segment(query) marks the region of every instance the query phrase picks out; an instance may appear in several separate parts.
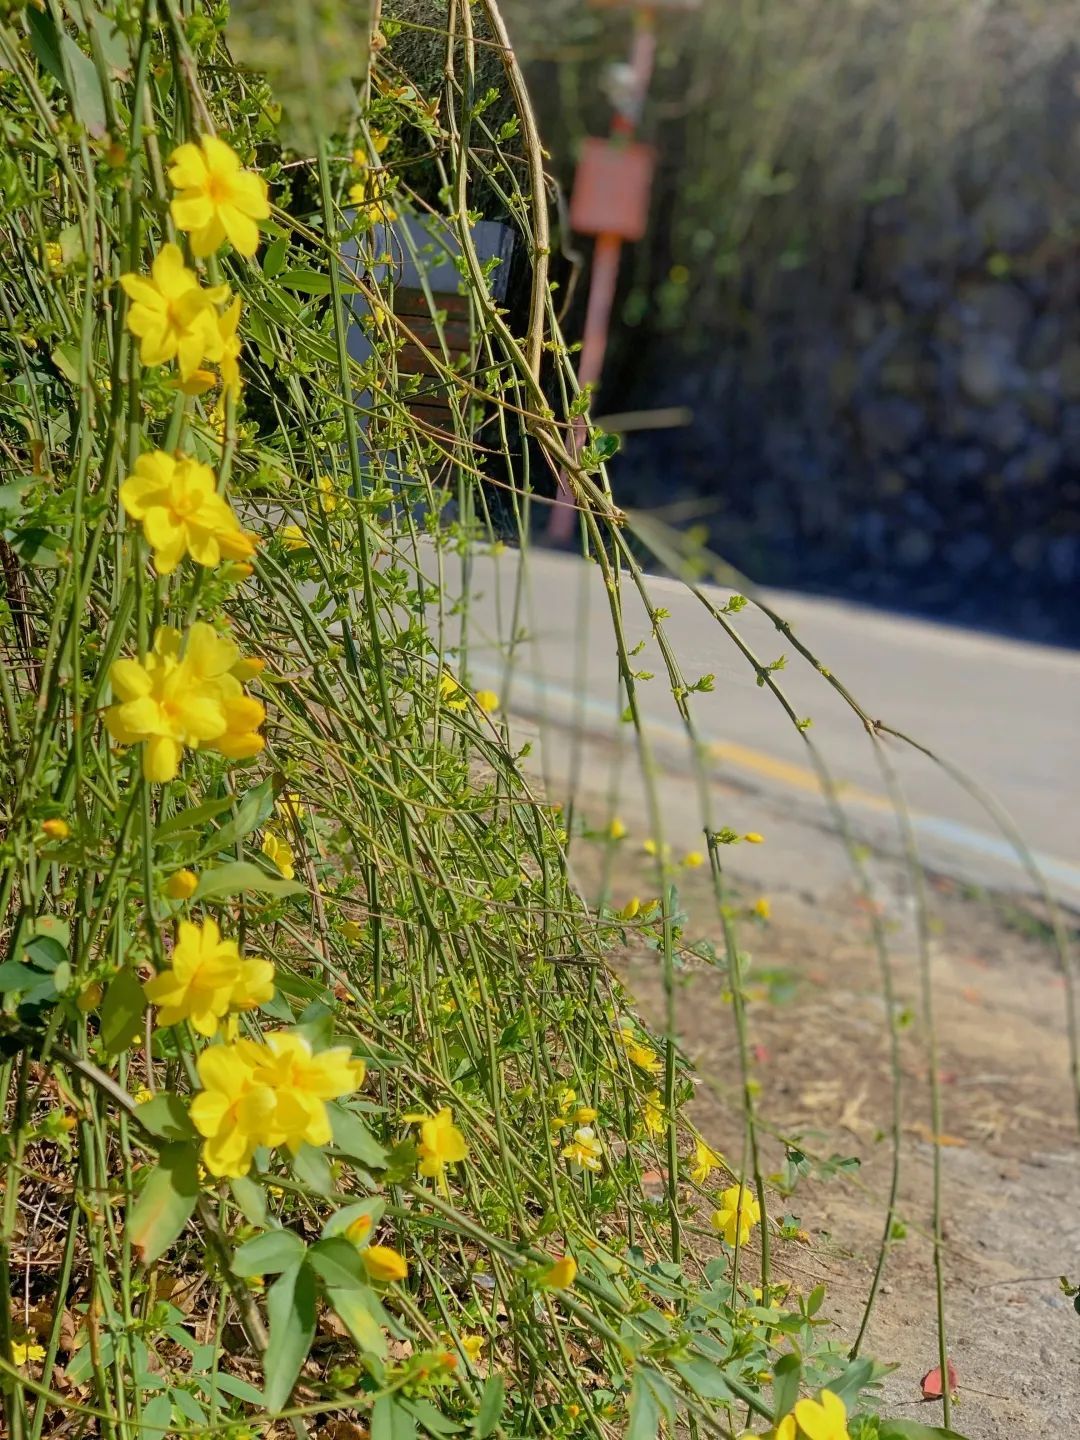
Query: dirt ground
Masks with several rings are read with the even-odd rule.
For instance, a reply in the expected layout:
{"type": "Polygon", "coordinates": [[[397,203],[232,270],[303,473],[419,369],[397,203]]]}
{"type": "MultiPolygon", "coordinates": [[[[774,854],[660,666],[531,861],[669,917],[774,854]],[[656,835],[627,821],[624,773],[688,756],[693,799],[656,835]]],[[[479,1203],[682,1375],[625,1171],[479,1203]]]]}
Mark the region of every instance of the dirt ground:
{"type": "MultiPolygon", "coordinates": [[[[952,1425],[970,1440],[1018,1440],[1030,1436],[1080,1436],[1080,1316],[1059,1283],[1063,1274],[1080,1284],[1080,1194],[1076,1110],[1070,1098],[1064,983],[1039,922],[1021,905],[974,898],[942,879],[930,885],[934,917],[931,951],[943,1110],[946,1305],[949,1348],[958,1382],[952,1425]]],[[[781,1245],[776,1269],[804,1292],[823,1280],[828,1287],[824,1311],[846,1344],[858,1329],[882,1232],[891,1162],[890,1127],[891,1084],[884,1007],[866,910],[851,893],[811,897],[792,891],[773,895],[770,923],[745,937],[753,956],[749,1018],[761,1114],[777,1135],[801,1138],[808,1153],[859,1157],[856,1174],[804,1179],[778,1210],[797,1214],[812,1243],[781,1245]]],[[[903,1137],[899,1208],[908,1234],[893,1246],[862,1352],[897,1366],[881,1387],[884,1411],[940,1425],[942,1403],[922,1400],[920,1378],[937,1364],[931,1213],[932,1142],[926,1036],[920,1017],[918,961],[909,903],[898,896],[885,904],[898,996],[913,1016],[902,1037],[903,1137]]],[[[693,1118],[717,1149],[730,1156],[740,1150],[730,1105],[708,1082],[728,1088],[737,1069],[733,1016],[717,972],[703,967],[682,972],[678,1005],[679,1038],[703,1077],[693,1118]]],[[[654,954],[629,954],[625,974],[644,1014],[661,1024],[661,983],[654,954]]],[[[692,916],[710,914],[702,871],[681,882],[692,916]]],[[[784,1147],[772,1138],[765,1149],[765,1173],[780,1170],[784,1147]]],[[[690,921],[692,933],[709,933],[707,922],[690,921]]]]}

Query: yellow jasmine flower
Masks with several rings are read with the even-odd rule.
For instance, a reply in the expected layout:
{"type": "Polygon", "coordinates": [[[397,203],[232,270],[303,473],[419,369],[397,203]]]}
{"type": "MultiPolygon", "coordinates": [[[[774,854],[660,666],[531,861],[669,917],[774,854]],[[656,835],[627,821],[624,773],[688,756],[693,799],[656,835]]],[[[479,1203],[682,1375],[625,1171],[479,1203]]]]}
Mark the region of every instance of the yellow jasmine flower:
{"type": "Polygon", "coordinates": [[[204,622],[196,622],[185,636],[171,627],[159,627],[152,650],[143,662],[123,658],[112,665],[109,678],[118,701],[105,711],[104,722],[111,737],[122,745],[144,743],[143,775],[152,782],[165,782],[176,777],[183,748],[212,748],[234,760],[259,753],[266,742],[257,732],[266,717],[263,704],[247,696],[232,670],[242,661],[237,645],[204,622]]]}
{"type": "Polygon", "coordinates": [[[646,1131],[650,1136],[655,1137],[662,1135],[666,1132],[667,1124],[661,1096],[658,1089],[654,1089],[645,1096],[642,1111],[642,1118],[646,1131]]]}
{"type": "Polygon", "coordinates": [[[468,699],[467,694],[452,675],[444,670],[439,680],[439,692],[448,708],[460,711],[466,710],[468,699]]]}
{"type": "Polygon", "coordinates": [[[639,897],[634,896],[623,908],[619,913],[622,919],[630,920],[636,917],[641,908],[641,902],[639,897]]]}
{"type": "Polygon", "coordinates": [[[165,883],[164,890],[167,897],[176,900],[185,900],[191,897],[198,885],[198,875],[190,869],[181,869],[173,874],[165,883]]]}
{"type": "Polygon", "coordinates": [[[348,920],[343,922],[340,928],[343,936],[348,940],[355,943],[363,939],[364,933],[364,927],[356,922],[348,920]]]}
{"type": "MultiPolygon", "coordinates": [[[[188,633],[184,661],[197,681],[217,697],[225,723],[224,733],[213,738],[208,747],[232,759],[247,758],[261,752],[266,742],[257,732],[265,719],[265,708],[261,703],[245,694],[240,677],[249,675],[255,662],[242,657],[239,648],[231,637],[221,634],[204,622],[196,622],[188,633]]],[[[182,640],[178,631],[168,631],[165,646],[179,647],[182,640]]]]}
{"type": "Polygon", "coordinates": [[[329,515],[336,511],[340,502],[340,498],[333,480],[331,476],[324,474],[318,477],[317,484],[321,506],[324,512],[329,515]]]}
{"type": "Polygon", "coordinates": [[[303,819],[306,813],[306,808],[301,801],[300,795],[295,792],[283,792],[275,803],[275,808],[278,815],[283,820],[298,823],[303,819]]]}
{"type": "Polygon", "coordinates": [[[554,1290],[566,1289],[572,1286],[578,1273],[578,1265],[572,1256],[563,1256],[552,1264],[539,1278],[538,1282],[541,1287],[554,1290]]]}
{"type": "Polygon", "coordinates": [[[217,694],[193,684],[191,671],[174,652],[170,637],[159,630],[154,649],[143,663],[133,659],[119,659],[110,668],[110,682],[118,701],[105,712],[104,721],[110,736],[122,745],[144,743],[143,776],[151,782],[167,782],[177,775],[183,748],[197,748],[224,734],[227,725],[217,694]]]}
{"type": "Polygon", "coordinates": [[[279,1031],[267,1035],[254,1061],[257,1080],[271,1089],[277,1098],[272,1137],[263,1143],[284,1144],[294,1153],[305,1143],[317,1146],[328,1144],[332,1137],[332,1129],[325,1102],[353,1092],[362,1085],[366,1074],[365,1062],[353,1058],[346,1047],[335,1047],[315,1054],[305,1036],[293,1031],[279,1031]]]}
{"type": "Polygon", "coordinates": [[[141,521],[145,537],[153,550],[155,567],[160,574],[171,574],[187,553],[199,564],[208,567],[216,566],[222,559],[245,560],[255,552],[255,537],[242,529],[227,501],[216,492],[216,479],[209,466],[182,455],[175,457],[159,450],[139,456],[132,475],[120,486],[120,501],[131,518],[141,521]]]}
{"type": "Polygon", "coordinates": [[[793,1414],[785,1416],[776,1430],[776,1440],[795,1440],[800,1433],[807,1440],[849,1440],[844,1401],[830,1390],[823,1389],[818,1400],[802,1399],[796,1403],[793,1414]]]}
{"type": "Polygon", "coordinates": [[[704,858],[701,852],[695,850],[686,853],[683,858],[681,863],[684,868],[691,869],[700,868],[704,862],[704,858]]]}
{"type": "Polygon", "coordinates": [[[180,193],[171,201],[172,218],[178,229],[189,233],[192,253],[200,258],[212,255],[227,238],[241,256],[252,257],[260,244],[257,221],[269,219],[268,187],[262,177],[243,168],[237,155],[226,143],[212,136],[204,135],[198,144],[188,143],[179,146],[170,157],[169,180],[180,193]]]}
{"type": "Polygon", "coordinates": [[[59,270],[63,264],[63,252],[61,244],[56,241],[46,242],[44,249],[44,255],[47,266],[52,270],[59,270]]]}
{"type": "Polygon", "coordinates": [[[592,1107],[582,1106],[574,1113],[574,1122],[580,1125],[590,1125],[597,1117],[598,1111],[592,1107]]]}
{"type": "Polygon", "coordinates": [[[692,1179],[699,1185],[705,1185],[713,1171],[722,1164],[721,1157],[699,1138],[695,1142],[695,1149],[694,1162],[690,1172],[692,1179]]]}
{"type": "Polygon", "coordinates": [[[406,1259],[398,1252],[390,1247],[382,1245],[374,1245],[366,1247],[360,1254],[369,1278],[380,1282],[389,1283],[405,1280],[408,1273],[408,1265],[406,1259]]]}
{"type": "Polygon", "coordinates": [[[651,1073],[657,1072],[661,1067],[661,1062],[655,1051],[637,1038],[632,1027],[627,1023],[620,1026],[620,1034],[628,1059],[638,1068],[651,1073]]]}
{"type": "Polygon", "coordinates": [[[460,1338],[460,1345],[470,1362],[474,1364],[478,1362],[486,1343],[486,1337],[479,1334],[462,1334],[460,1338]]]}
{"type": "Polygon", "coordinates": [[[295,524],[288,524],[278,531],[279,537],[287,550],[293,551],[309,547],[309,542],[303,530],[295,524]]]}
{"type": "Polygon", "coordinates": [[[500,701],[497,693],[490,690],[478,690],[474,698],[479,708],[486,714],[491,714],[499,709],[500,701]]]}
{"type": "Polygon", "coordinates": [[[760,1204],[745,1185],[735,1185],[724,1190],[720,1196],[721,1204],[711,1217],[711,1223],[729,1245],[745,1245],[749,1240],[753,1229],[760,1221],[760,1204]]]}
{"type": "Polygon", "coordinates": [[[238,398],[241,390],[241,379],[239,361],[242,351],[242,344],[238,332],[242,306],[241,298],[237,295],[229,307],[220,316],[217,322],[221,348],[221,352],[218,363],[222,384],[226,392],[230,392],[234,398],[238,398]]]}
{"type": "Polygon", "coordinates": [[[406,1117],[420,1120],[420,1140],[417,1151],[420,1157],[419,1174],[436,1179],[441,1190],[446,1191],[445,1171],[448,1165],[465,1160],[468,1154],[468,1147],[462,1132],[454,1125],[451,1107],[442,1107],[434,1117],[406,1117]]]}
{"type": "Polygon", "coordinates": [[[138,1089],[133,1097],[136,1105],[140,1105],[148,1103],[153,1100],[154,1096],[152,1092],[145,1086],[138,1089]]]}
{"type": "Polygon", "coordinates": [[[628,833],[627,828],[621,818],[615,817],[610,822],[607,828],[607,837],[611,840],[615,841],[621,839],[628,833]]]}
{"type": "Polygon", "coordinates": [[[208,918],[202,926],[186,921],[180,921],[171,967],[145,983],[143,988],[148,1001],[160,1008],[158,1025],[166,1028],[188,1018],[200,1035],[216,1035],[221,1020],[229,1010],[246,1010],[271,1000],[273,993],[274,967],[268,961],[241,958],[237,940],[223,938],[215,921],[208,918]]]}
{"type": "Polygon", "coordinates": [[[61,818],[51,818],[42,822],[41,829],[46,837],[53,840],[64,840],[70,836],[70,827],[66,821],[61,818]]]}
{"type": "Polygon", "coordinates": [[[752,908],[754,913],[764,920],[769,919],[771,912],[771,906],[769,900],[765,897],[760,897],[754,904],[752,908]]]}
{"type": "Polygon", "coordinates": [[[350,187],[348,197],[351,203],[356,206],[364,218],[372,222],[380,222],[386,225],[392,224],[398,217],[398,212],[389,201],[392,185],[391,178],[385,170],[368,168],[361,179],[350,187]]]}
{"type": "Polygon", "coordinates": [[[28,1337],[20,1340],[12,1340],[11,1344],[12,1362],[17,1368],[23,1368],[30,1362],[39,1362],[44,1360],[46,1356],[46,1349],[28,1337]]]}
{"type": "Polygon", "coordinates": [[[241,1178],[248,1173],[256,1149],[269,1142],[277,1100],[272,1089],[257,1080],[253,1056],[257,1057],[260,1047],[249,1041],[239,1041],[232,1044],[210,1046],[199,1055],[197,1069],[202,1088],[192,1100],[189,1113],[192,1123],[205,1141],[202,1150],[202,1163],[211,1175],[241,1178]]]}
{"type": "Polygon", "coordinates": [[[180,249],[173,243],[164,245],[152,264],[150,278],[130,273],[120,276],[120,284],[132,302],[127,315],[127,327],[140,341],[140,360],[145,365],[158,365],[177,357],[182,380],[187,381],[195,373],[204,357],[216,362],[223,352],[215,306],[229,298],[228,285],[202,289],[195,273],[186,267],[180,249]]]}
{"type": "Polygon", "coordinates": [[[576,1168],[597,1172],[602,1168],[602,1144],[589,1126],[582,1126],[574,1132],[573,1142],[562,1149],[562,1158],[569,1159],[576,1168]]]}
{"type": "MultiPolygon", "coordinates": [[[[390,141],[390,136],[372,128],[369,133],[371,146],[378,155],[384,153],[390,141]]],[[[367,153],[364,149],[356,148],[353,153],[353,164],[360,169],[364,168],[370,163],[367,153]]]]}
{"type": "Polygon", "coordinates": [[[268,829],[264,833],[261,845],[261,852],[268,857],[284,878],[290,880],[295,877],[294,856],[291,846],[283,837],[268,829]]]}

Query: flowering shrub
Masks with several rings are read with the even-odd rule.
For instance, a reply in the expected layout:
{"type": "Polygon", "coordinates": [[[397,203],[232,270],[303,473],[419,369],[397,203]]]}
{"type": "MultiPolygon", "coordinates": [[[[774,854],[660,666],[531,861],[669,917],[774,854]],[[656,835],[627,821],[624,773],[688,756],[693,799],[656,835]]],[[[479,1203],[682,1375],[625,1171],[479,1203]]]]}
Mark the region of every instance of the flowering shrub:
{"type": "MultiPolygon", "coordinates": [[[[839,1440],[875,1366],[817,1341],[812,1303],[755,1306],[749,1264],[768,1288],[770,1218],[764,1181],[733,1168],[684,1119],[692,1084],[673,1035],[652,1036],[636,1020],[604,956],[631,933],[674,962],[674,897],[589,912],[570,883],[562,815],[536,800],[504,731],[498,692],[472,685],[464,658],[438,652],[454,597],[427,579],[433,554],[481,545],[482,403],[572,468],[536,377],[550,320],[539,244],[531,337],[518,342],[468,255],[469,166],[490,156],[523,227],[544,196],[522,191],[511,131],[487,134],[480,103],[452,122],[395,69],[392,24],[372,38],[362,104],[308,153],[283,152],[280,105],[257,73],[234,65],[216,7],[81,5],[50,4],[7,8],[0,26],[4,131],[0,434],[14,479],[0,488],[3,529],[0,1053],[8,1106],[0,1264],[0,1386],[11,1436],[58,1434],[73,1411],[108,1435],[231,1433],[331,1416],[378,1436],[656,1433],[688,1423],[726,1434],[746,1416],[782,1439],[839,1440]],[[433,351],[454,433],[411,413],[379,227],[408,203],[405,145],[420,134],[438,155],[474,314],[473,380],[433,351]],[[14,1236],[32,1202],[62,1238],[55,1263],[19,1270],[14,1236]],[[350,358],[346,300],[367,294],[371,359],[350,358]],[[457,518],[444,515],[448,463],[461,483],[457,518]]],[[[614,534],[621,520],[583,469],[576,478],[614,534]]],[[[461,9],[460,45],[471,65],[471,10],[498,25],[496,6],[461,9]]]]}

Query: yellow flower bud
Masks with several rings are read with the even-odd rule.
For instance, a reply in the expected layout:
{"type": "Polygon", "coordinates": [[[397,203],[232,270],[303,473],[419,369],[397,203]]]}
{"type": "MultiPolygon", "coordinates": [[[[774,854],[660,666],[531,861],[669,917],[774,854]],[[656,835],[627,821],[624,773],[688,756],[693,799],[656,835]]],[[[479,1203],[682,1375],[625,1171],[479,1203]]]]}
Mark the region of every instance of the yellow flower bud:
{"type": "Polygon", "coordinates": [[[199,882],[197,874],[189,869],[181,869],[170,876],[165,885],[164,890],[168,898],[176,900],[187,900],[192,896],[199,882]]]}
{"type": "Polygon", "coordinates": [[[60,818],[54,818],[43,821],[41,828],[45,836],[53,840],[62,840],[68,838],[70,834],[70,828],[66,821],[60,818]]]}
{"type": "Polygon", "coordinates": [[[372,1217],[366,1214],[362,1214],[352,1221],[345,1231],[346,1237],[355,1244],[359,1245],[365,1240],[372,1227],[372,1217]]]}
{"type": "Polygon", "coordinates": [[[484,713],[491,714],[498,710],[500,702],[498,694],[490,690],[478,690],[475,695],[476,703],[484,713]]]}
{"type": "Polygon", "coordinates": [[[564,1256],[552,1264],[540,1277],[539,1284],[545,1289],[565,1289],[572,1286],[576,1278],[578,1269],[576,1261],[570,1256],[564,1256]]]}
{"type": "Polygon", "coordinates": [[[764,836],[757,832],[749,832],[743,835],[743,840],[749,843],[756,844],[764,843],[764,836]]]}
{"type": "MultiPolygon", "coordinates": [[[[238,680],[243,683],[256,678],[262,674],[266,667],[266,661],[257,657],[245,657],[234,665],[230,673],[238,680]]],[[[249,565],[248,569],[250,574],[251,567],[249,565]]]]}
{"type": "Polygon", "coordinates": [[[103,995],[103,986],[98,982],[91,982],[80,992],[76,1002],[78,1009],[84,1013],[91,1011],[100,1003],[103,995]]]}
{"type": "Polygon", "coordinates": [[[368,1275],[373,1280],[389,1283],[406,1279],[408,1271],[408,1264],[404,1257],[391,1247],[375,1245],[368,1247],[361,1252],[361,1257],[368,1275]]]}

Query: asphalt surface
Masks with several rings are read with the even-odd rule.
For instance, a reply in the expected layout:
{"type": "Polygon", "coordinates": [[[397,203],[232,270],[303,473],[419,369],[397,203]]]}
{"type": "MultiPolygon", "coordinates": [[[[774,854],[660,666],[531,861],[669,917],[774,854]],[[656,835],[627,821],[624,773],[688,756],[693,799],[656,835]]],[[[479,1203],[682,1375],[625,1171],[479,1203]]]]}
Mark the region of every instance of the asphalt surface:
{"type": "MultiPolygon", "coordinates": [[[[671,612],[663,625],[686,684],[712,674],[712,691],[690,695],[690,711],[705,754],[713,822],[759,829],[767,816],[777,864],[843,864],[839,847],[822,844],[807,862],[807,832],[827,837],[834,827],[806,745],[808,736],[829,768],[856,834],[879,852],[897,853],[904,843],[879,755],[894,769],[910,811],[914,842],[926,867],[980,886],[1031,891],[1037,886],[996,819],[942,769],[896,740],[886,740],[878,752],[855,713],[761,612],[748,606],[731,623],[761,661],[787,660],[774,675],[798,715],[814,722],[803,736],[702,604],[683,584],[665,577],[648,578],[649,603],[671,612]]],[[[763,592],[818,661],[851,692],[868,715],[900,730],[959,767],[995,797],[1022,835],[1050,889],[1062,902],[1080,908],[1080,655],[794,594],[763,592]]],[[[598,567],[553,551],[472,557],[460,630],[454,634],[470,684],[498,689],[513,729],[540,737],[538,765],[552,783],[598,794],[641,787],[638,746],[620,714],[616,649],[608,599],[598,567]]],[[[700,792],[688,783],[693,752],[673,698],[646,608],[624,576],[621,593],[623,627],[636,669],[655,675],[637,686],[656,773],[662,773],[663,813],[674,842],[691,843],[701,832],[700,792]]],[[[720,607],[731,593],[704,586],[705,598],[720,607]]],[[[449,565],[450,589],[462,577],[449,565]]]]}

